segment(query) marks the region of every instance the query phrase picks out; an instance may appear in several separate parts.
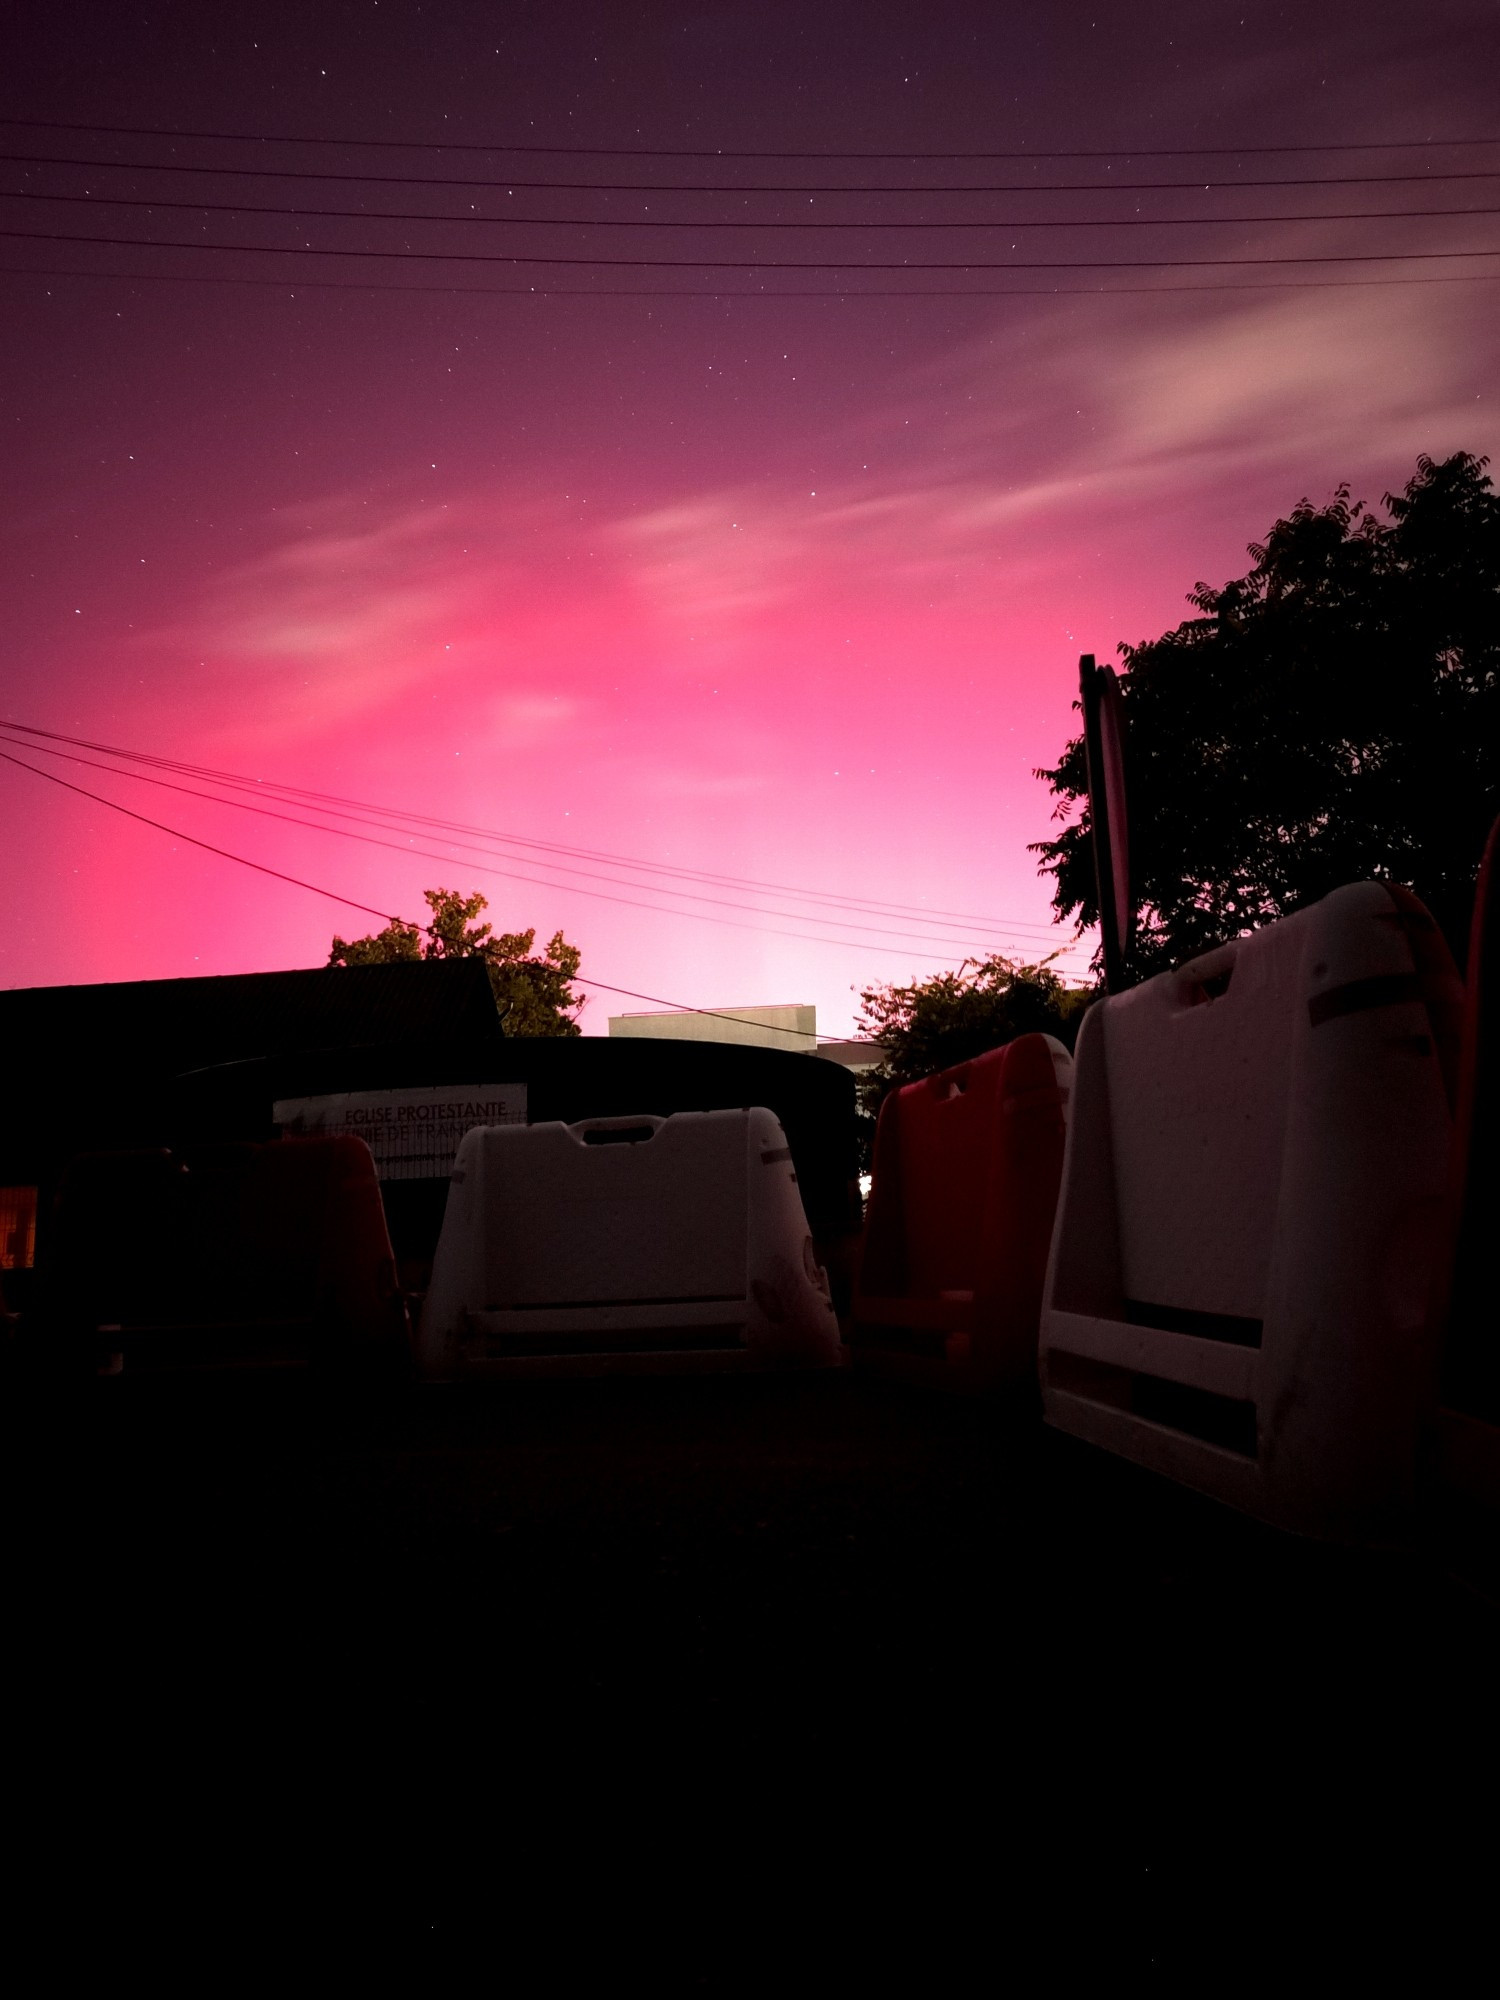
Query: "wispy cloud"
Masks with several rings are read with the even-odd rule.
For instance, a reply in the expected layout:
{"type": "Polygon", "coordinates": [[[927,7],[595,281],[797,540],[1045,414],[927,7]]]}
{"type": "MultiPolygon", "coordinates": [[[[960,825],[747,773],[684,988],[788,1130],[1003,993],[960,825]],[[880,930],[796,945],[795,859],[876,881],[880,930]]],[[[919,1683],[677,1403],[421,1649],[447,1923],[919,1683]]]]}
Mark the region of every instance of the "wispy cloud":
{"type": "MultiPolygon", "coordinates": [[[[1264,291],[1112,300],[1108,340],[1100,341],[1098,300],[1063,300],[1014,316],[893,383],[806,454],[851,465],[850,430],[860,435],[859,470],[783,479],[746,459],[747,476],[642,509],[538,501],[523,490],[468,491],[439,506],[370,494],[339,495],[266,526],[262,552],[218,581],[178,629],[149,642],[176,652],[189,699],[233,720],[236,735],[319,735],[427,693],[464,711],[472,739],[519,752],[543,749],[602,714],[647,698],[655,676],[741,676],[814,642],[831,618],[897,640],[902,630],[987,621],[1000,647],[1018,619],[1061,616],[1047,599],[1075,596],[1082,551],[1096,575],[1121,565],[1121,537],[1151,523],[1163,544],[1190,534],[1196,512],[1238,495],[1247,540],[1305,492],[1404,476],[1418,451],[1476,447],[1476,333],[1441,285],[1364,291],[1264,291]]],[[[699,774],[704,783],[750,783],[743,771],[699,774]]]]}

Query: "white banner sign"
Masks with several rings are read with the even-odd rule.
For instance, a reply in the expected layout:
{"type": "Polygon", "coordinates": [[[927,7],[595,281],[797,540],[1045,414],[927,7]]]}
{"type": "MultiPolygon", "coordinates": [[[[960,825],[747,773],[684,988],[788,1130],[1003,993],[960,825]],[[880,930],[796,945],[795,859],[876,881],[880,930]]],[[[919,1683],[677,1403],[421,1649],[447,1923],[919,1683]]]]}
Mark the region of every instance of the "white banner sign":
{"type": "Polygon", "coordinates": [[[486,1085],[460,1085],[346,1093],[277,1101],[272,1114],[284,1136],[358,1136],[370,1146],[380,1179],[391,1180],[443,1177],[450,1173],[459,1144],[466,1132],[475,1126],[526,1123],[528,1094],[524,1082],[486,1085]]]}

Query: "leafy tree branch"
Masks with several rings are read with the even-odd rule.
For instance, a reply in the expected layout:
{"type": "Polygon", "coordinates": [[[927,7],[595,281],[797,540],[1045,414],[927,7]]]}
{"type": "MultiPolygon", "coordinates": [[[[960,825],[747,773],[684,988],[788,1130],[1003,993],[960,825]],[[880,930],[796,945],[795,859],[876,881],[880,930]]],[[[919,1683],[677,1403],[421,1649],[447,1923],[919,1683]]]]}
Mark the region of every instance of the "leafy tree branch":
{"type": "Polygon", "coordinates": [[[535,930],[495,935],[490,924],[476,922],[488,905],[482,893],[465,898],[447,888],[423,892],[432,914],[426,926],[395,920],[379,933],[351,941],[333,937],[328,964],[351,966],[458,957],[478,957],[484,959],[507,1036],[566,1036],[580,1033],[574,1014],[585,1003],[570,987],[581,965],[581,952],[558,931],[539,954],[534,951],[535,930]]]}

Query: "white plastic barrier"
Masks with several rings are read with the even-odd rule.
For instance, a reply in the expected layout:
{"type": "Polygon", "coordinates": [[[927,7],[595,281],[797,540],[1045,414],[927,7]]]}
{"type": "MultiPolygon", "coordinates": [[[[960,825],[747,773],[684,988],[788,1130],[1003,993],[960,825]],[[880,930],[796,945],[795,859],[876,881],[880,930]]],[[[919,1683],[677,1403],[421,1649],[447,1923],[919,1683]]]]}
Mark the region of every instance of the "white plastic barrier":
{"type": "Polygon", "coordinates": [[[837,1365],[842,1351],[826,1275],[817,1262],[785,1135],[773,1112],[760,1108],[472,1129],[459,1147],[419,1338],[420,1370],[432,1379],[539,1372],[837,1365]]]}
{"type": "Polygon", "coordinates": [[[1280,1525],[1337,1539],[1380,1540],[1405,1529],[1417,1438],[1432,1387],[1421,1327],[1440,1218],[1450,1117],[1428,1006],[1452,1005],[1456,975],[1429,916],[1410,895],[1370,882],[1341,889],[1314,906],[1096,1006],[1082,1024],[1060,1205],[1044,1295],[1039,1348],[1046,1418],[1053,1424],[1280,1525]]]}

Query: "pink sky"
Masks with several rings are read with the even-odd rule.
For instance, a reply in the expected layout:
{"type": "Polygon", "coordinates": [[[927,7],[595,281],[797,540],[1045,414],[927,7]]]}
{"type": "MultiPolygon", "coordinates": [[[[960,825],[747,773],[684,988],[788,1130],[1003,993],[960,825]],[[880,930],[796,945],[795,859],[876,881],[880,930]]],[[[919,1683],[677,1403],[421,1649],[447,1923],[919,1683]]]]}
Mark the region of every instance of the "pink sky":
{"type": "MultiPolygon", "coordinates": [[[[1493,285],[962,301],[763,302],[347,297],[33,277],[8,281],[25,379],[9,391],[15,458],[2,537],[10,612],[4,711],[13,720],[592,850],[988,919],[935,927],[925,956],[905,918],[869,918],[898,937],[838,931],[774,892],[736,908],[682,905],[619,880],[506,881],[468,858],[414,859],[56,763],[58,773],[172,825],[381,909],[419,915],[424,886],[483,889],[498,928],[564,929],[597,979],[694,1005],[814,1000],[822,1030],[848,1032],[859,985],[919,976],[986,946],[1082,968],[1088,954],[1057,932],[1027,844],[1048,834],[1050,797],[1031,775],[1070,735],[1077,653],[1155,634],[1187,614],[1186,590],[1245,570],[1245,547],[1303,495],[1322,501],[1343,478],[1371,500],[1411,476],[1416,455],[1497,447],[1493,285]]],[[[320,964],[332,934],[369,928],[356,911],[254,875],[10,769],[0,789],[6,855],[0,981],[15,985],[320,964]]],[[[634,1002],[596,993],[583,1015],[589,1032],[634,1002]]]]}

